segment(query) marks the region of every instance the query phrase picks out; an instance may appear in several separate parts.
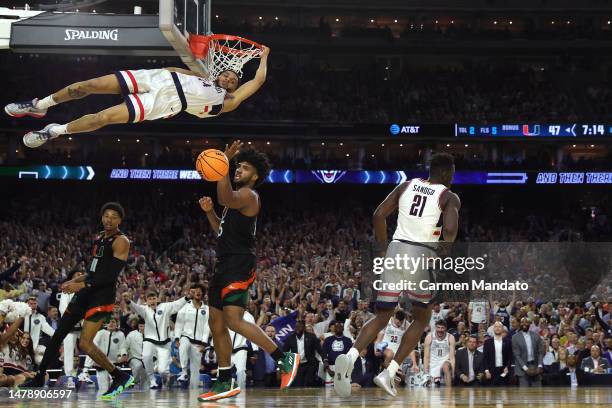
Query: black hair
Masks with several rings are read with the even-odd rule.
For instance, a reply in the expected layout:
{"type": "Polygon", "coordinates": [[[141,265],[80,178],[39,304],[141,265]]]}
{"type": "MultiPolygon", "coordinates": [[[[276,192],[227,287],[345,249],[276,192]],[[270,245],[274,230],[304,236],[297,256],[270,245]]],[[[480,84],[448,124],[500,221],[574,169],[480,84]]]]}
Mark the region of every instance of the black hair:
{"type": "Polygon", "coordinates": [[[198,288],[203,292],[201,293],[206,293],[206,289],[202,283],[196,282],[198,283],[193,283],[190,288],[191,289],[198,289],[198,288]]]}
{"type": "Polygon", "coordinates": [[[438,325],[447,328],[447,324],[445,320],[438,320],[435,325],[438,326],[438,325]]]}
{"type": "Polygon", "coordinates": [[[404,311],[403,310],[399,310],[395,312],[395,318],[401,321],[404,321],[406,317],[406,315],[404,311]]]}
{"type": "Polygon", "coordinates": [[[71,280],[73,279],[75,274],[79,272],[83,272],[82,270],[78,268],[75,268],[68,272],[67,276],[67,280],[71,280]]]}
{"type": "Polygon", "coordinates": [[[225,69],[219,73],[216,80],[218,80],[218,76],[219,76],[225,72],[231,72],[235,74],[237,78],[237,86],[238,88],[241,84],[242,74],[232,69],[225,69]]]}
{"type": "Polygon", "coordinates": [[[259,176],[257,181],[254,186],[257,187],[264,183],[270,171],[271,165],[267,156],[267,155],[252,148],[248,147],[240,150],[236,157],[236,163],[246,162],[255,167],[258,175],[259,176]]]}
{"type": "Polygon", "coordinates": [[[101,217],[103,215],[105,211],[109,209],[117,212],[122,220],[123,220],[125,216],[125,212],[121,204],[117,202],[106,202],[102,207],[100,213],[101,217]]]}
{"type": "Polygon", "coordinates": [[[454,163],[454,159],[452,155],[447,153],[437,153],[432,156],[430,163],[430,174],[438,175],[445,171],[449,170],[453,167],[454,163]]]}

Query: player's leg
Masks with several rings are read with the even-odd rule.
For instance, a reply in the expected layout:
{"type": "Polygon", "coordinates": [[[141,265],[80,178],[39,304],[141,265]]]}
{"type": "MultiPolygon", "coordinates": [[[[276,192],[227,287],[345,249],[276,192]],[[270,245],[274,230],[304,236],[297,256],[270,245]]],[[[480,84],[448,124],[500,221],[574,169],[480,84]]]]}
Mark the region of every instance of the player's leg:
{"type": "Polygon", "coordinates": [[[182,337],[179,341],[179,356],[181,367],[181,374],[176,381],[180,382],[184,382],[188,381],[188,366],[190,358],[190,353],[191,345],[190,341],[186,337],[182,337]]]}
{"type": "Polygon", "coordinates": [[[424,304],[417,302],[413,302],[412,315],[413,313],[414,320],[410,325],[402,337],[400,344],[396,353],[395,352],[394,361],[400,365],[411,353],[415,348],[429,322],[433,308],[433,304],[424,304]]]}
{"type": "Polygon", "coordinates": [[[169,375],[170,362],[171,360],[170,356],[171,354],[170,343],[164,345],[160,345],[156,346],[156,351],[158,371],[162,379],[162,383],[166,383],[169,375]]]}
{"type": "Polygon", "coordinates": [[[209,325],[214,345],[215,353],[217,357],[218,369],[217,380],[210,391],[199,396],[198,399],[201,402],[213,401],[234,396],[240,394],[240,388],[236,386],[231,377],[231,358],[232,348],[231,339],[228,329],[224,320],[224,314],[222,310],[220,294],[220,288],[211,285],[209,292],[209,309],[210,313],[209,320],[209,325]]]}
{"type": "Polygon", "coordinates": [[[79,308],[77,303],[78,299],[75,299],[75,302],[70,304],[64,315],[60,319],[58,326],[47,346],[37,373],[35,377],[23,384],[23,388],[32,387],[44,387],[46,370],[55,359],[59,353],[62,343],[65,338],[72,330],[77,323],[83,318],[84,312],[79,308]]]}
{"type": "Polygon", "coordinates": [[[76,343],[76,334],[71,332],[67,334],[63,342],[64,352],[64,371],[66,376],[74,376],[74,354],[76,343]]]}
{"type": "Polygon", "coordinates": [[[243,349],[234,354],[233,357],[234,364],[236,368],[237,378],[238,385],[242,388],[241,389],[246,387],[246,369],[247,357],[248,351],[243,349]]]}
{"type": "Polygon", "coordinates": [[[202,352],[199,346],[194,344],[190,344],[189,365],[190,379],[189,377],[191,387],[199,387],[200,381],[200,369],[202,358],[202,352]]]}
{"type": "Polygon", "coordinates": [[[106,393],[108,391],[110,384],[110,375],[104,370],[97,370],[96,375],[98,387],[98,395],[102,395],[106,393]]]}
{"type": "Polygon", "coordinates": [[[447,361],[443,363],[442,368],[441,370],[444,376],[445,384],[448,387],[452,386],[452,367],[449,361],[447,361]]]}
{"type": "Polygon", "coordinates": [[[23,139],[24,144],[29,147],[34,148],[38,147],[50,140],[66,134],[88,132],[93,131],[112,124],[120,124],[127,123],[130,116],[128,108],[125,102],[96,113],[85,115],[65,125],[53,124],[48,125],[43,129],[39,131],[32,131],[26,134],[23,139]]]}
{"type": "Polygon", "coordinates": [[[144,340],[143,345],[143,361],[146,373],[149,380],[149,387],[153,389],[157,387],[158,385],[154,375],[154,367],[155,345],[152,343],[144,340]]]}
{"type": "Polygon", "coordinates": [[[5,106],[5,111],[9,116],[18,117],[30,116],[40,118],[44,116],[49,108],[60,103],[82,98],[92,94],[121,94],[120,84],[116,75],[112,74],[88,80],[73,83],[51,95],[41,99],[35,99],[31,101],[17,102],[9,104],[5,106]]]}
{"type": "Polygon", "coordinates": [[[385,328],[393,314],[399,298],[399,292],[383,297],[379,291],[377,302],[376,316],[368,321],[361,329],[353,346],[347,354],[338,355],[335,362],[334,389],[340,397],[346,397],[350,396],[352,391],[351,382],[352,371],[361,351],[367,348],[370,343],[375,340],[379,332],[385,328]]]}
{"type": "Polygon", "coordinates": [[[132,375],[128,375],[117,368],[99,348],[94,344],[93,339],[110,313],[108,312],[92,313],[92,310],[96,310],[97,307],[89,310],[85,316],[79,342],[79,348],[89,356],[91,357],[94,362],[111,376],[113,381],[106,391],[101,397],[102,399],[111,400],[115,398],[125,390],[134,385],[134,379],[132,375]]]}
{"type": "Polygon", "coordinates": [[[243,294],[238,291],[233,291],[225,297],[225,304],[223,308],[223,317],[228,327],[235,332],[240,334],[263,349],[276,361],[280,368],[281,374],[281,389],[289,387],[296,377],[299,366],[300,358],[298,353],[284,353],[265,333],[259,326],[243,319],[244,312],[248,295],[248,287],[246,287],[243,294]],[[237,297],[232,299],[232,295],[237,297]],[[234,304],[239,303],[239,305],[234,304]]]}

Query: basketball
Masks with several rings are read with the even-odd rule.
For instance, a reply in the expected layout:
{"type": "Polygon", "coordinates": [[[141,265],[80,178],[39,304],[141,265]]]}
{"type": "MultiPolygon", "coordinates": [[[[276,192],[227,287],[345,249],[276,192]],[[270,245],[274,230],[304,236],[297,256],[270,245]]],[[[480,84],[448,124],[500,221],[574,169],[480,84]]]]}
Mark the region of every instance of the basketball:
{"type": "Polygon", "coordinates": [[[218,181],[225,176],[226,176],[229,170],[229,161],[222,151],[215,149],[207,149],[200,153],[196,161],[196,169],[202,178],[210,182],[218,181]]]}

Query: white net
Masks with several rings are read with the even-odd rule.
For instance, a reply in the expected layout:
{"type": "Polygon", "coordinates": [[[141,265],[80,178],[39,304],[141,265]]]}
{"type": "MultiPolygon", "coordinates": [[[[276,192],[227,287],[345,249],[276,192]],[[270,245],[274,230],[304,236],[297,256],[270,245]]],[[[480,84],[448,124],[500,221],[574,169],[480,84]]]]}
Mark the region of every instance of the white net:
{"type": "Polygon", "coordinates": [[[196,58],[202,59],[208,70],[208,75],[211,80],[215,80],[221,72],[228,70],[234,71],[242,79],[242,67],[251,59],[260,57],[262,52],[262,46],[244,38],[234,36],[218,34],[219,35],[201,36],[192,36],[190,39],[191,48],[196,58]]]}

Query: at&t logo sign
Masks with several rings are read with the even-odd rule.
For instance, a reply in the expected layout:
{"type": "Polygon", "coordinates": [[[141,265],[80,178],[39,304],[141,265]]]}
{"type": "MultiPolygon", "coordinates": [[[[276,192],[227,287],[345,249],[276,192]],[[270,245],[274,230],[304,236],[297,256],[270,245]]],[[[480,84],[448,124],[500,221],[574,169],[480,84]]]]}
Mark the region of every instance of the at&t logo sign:
{"type": "Polygon", "coordinates": [[[419,134],[420,132],[420,126],[410,125],[405,125],[401,126],[397,124],[392,124],[390,127],[390,132],[392,135],[405,134],[419,134]]]}

